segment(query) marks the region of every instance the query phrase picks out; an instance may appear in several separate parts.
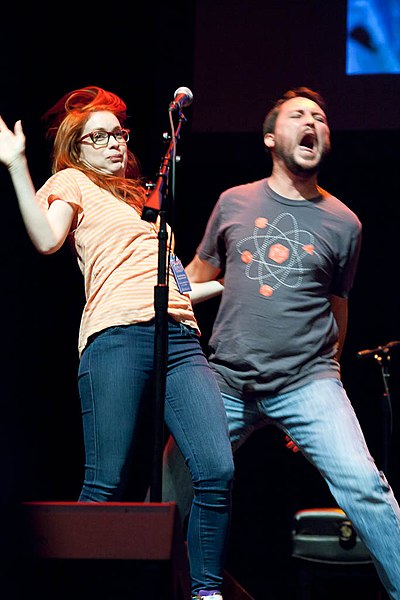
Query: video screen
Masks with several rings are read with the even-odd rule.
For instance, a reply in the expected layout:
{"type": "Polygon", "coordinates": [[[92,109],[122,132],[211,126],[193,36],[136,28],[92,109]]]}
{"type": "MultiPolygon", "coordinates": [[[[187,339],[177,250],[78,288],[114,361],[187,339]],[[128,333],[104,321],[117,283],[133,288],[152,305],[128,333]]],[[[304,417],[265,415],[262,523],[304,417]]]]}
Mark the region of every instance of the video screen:
{"type": "Polygon", "coordinates": [[[191,115],[192,131],[202,133],[259,132],[267,108],[283,92],[292,87],[304,85],[318,90],[328,102],[331,129],[336,131],[373,130],[400,130],[400,111],[398,107],[400,92],[400,0],[334,0],[330,1],[300,0],[230,0],[201,0],[196,7],[193,92],[194,98],[191,115]]]}
{"type": "Polygon", "coordinates": [[[400,0],[348,0],[347,11],[347,37],[346,60],[346,75],[389,74],[395,74],[400,73],[400,0]]]}

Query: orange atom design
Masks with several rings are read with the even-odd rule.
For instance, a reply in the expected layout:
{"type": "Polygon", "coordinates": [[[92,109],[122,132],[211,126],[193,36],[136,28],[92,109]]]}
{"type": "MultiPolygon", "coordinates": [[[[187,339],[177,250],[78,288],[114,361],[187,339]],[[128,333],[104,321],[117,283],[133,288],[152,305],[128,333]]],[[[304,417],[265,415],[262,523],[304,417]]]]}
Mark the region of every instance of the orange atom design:
{"type": "Polygon", "coordinates": [[[270,248],[268,253],[268,257],[272,260],[274,260],[276,263],[281,264],[287,260],[289,256],[289,249],[285,246],[279,243],[277,244],[273,244],[270,248]]]}
{"type": "Polygon", "coordinates": [[[269,221],[267,218],[261,217],[259,217],[255,219],[255,224],[258,228],[262,229],[266,227],[269,221]]]}
{"type": "Polygon", "coordinates": [[[241,260],[246,264],[248,264],[252,262],[253,258],[252,254],[250,251],[246,250],[242,252],[241,256],[241,260]]]}
{"type": "Polygon", "coordinates": [[[271,286],[267,285],[262,285],[260,288],[260,294],[267,297],[272,296],[273,292],[273,288],[271,286]]]}

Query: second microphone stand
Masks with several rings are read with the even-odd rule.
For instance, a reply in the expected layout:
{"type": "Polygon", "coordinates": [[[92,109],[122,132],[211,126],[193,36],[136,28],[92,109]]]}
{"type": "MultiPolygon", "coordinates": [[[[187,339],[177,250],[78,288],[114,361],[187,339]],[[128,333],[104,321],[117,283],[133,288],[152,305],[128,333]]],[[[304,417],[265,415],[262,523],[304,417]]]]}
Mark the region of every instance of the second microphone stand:
{"type": "Polygon", "coordinates": [[[391,349],[400,345],[400,341],[394,340],[384,345],[371,349],[362,350],[357,353],[358,358],[373,357],[378,364],[381,370],[384,390],[382,396],[382,402],[381,406],[382,414],[382,449],[381,466],[386,475],[389,468],[389,454],[393,425],[392,404],[391,400],[389,383],[390,373],[391,349]]]}
{"type": "Polygon", "coordinates": [[[389,465],[390,444],[393,426],[392,407],[389,384],[390,372],[390,359],[391,359],[389,351],[385,352],[378,352],[374,354],[374,358],[380,366],[383,382],[384,390],[382,396],[382,402],[381,406],[382,410],[382,470],[388,475],[389,465]]]}
{"type": "Polygon", "coordinates": [[[186,119],[181,111],[179,111],[179,120],[168,147],[167,151],[162,160],[157,180],[150,194],[142,213],[142,219],[151,222],[156,222],[159,216],[159,228],[158,237],[159,241],[157,282],[154,291],[155,325],[154,354],[154,370],[156,374],[154,393],[154,442],[152,474],[150,488],[150,502],[162,502],[162,463],[164,444],[164,409],[166,386],[168,348],[168,301],[169,289],[168,280],[169,270],[167,217],[168,213],[167,205],[169,174],[171,166],[175,164],[176,142],[179,138],[181,128],[186,119]]]}

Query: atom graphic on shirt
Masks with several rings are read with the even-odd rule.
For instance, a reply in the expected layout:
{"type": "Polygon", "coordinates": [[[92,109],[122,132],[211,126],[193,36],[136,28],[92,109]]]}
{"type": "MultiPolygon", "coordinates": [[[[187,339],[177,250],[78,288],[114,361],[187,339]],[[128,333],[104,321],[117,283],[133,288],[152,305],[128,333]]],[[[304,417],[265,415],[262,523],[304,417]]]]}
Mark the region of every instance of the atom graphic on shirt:
{"type": "Polygon", "coordinates": [[[276,289],[282,286],[296,288],[300,286],[305,272],[311,270],[304,265],[304,259],[311,255],[318,256],[315,250],[315,237],[309,232],[299,229],[296,219],[289,213],[283,213],[270,223],[266,217],[256,217],[253,235],[237,242],[237,249],[241,256],[242,261],[246,264],[246,275],[249,279],[258,280],[260,286],[259,290],[260,294],[270,298],[276,289]],[[291,274],[290,281],[287,280],[291,274]]]}

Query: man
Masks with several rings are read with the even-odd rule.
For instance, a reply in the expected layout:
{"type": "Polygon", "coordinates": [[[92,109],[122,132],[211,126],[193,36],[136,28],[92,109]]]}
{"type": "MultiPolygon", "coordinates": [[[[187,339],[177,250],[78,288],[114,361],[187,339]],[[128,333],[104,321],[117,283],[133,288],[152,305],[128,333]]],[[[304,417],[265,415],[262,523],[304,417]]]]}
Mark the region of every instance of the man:
{"type": "MultiPolygon", "coordinates": [[[[400,509],[386,478],[377,468],[369,452],[357,418],[341,382],[339,360],[347,329],[347,304],[360,252],[361,226],[359,219],[347,206],[319,186],[317,180],[320,165],[330,150],[330,134],[323,98],[317,93],[305,87],[287,91],[266,116],[263,127],[264,143],[272,158],[272,173],[268,178],[232,188],[222,193],[213,211],[195,257],[185,269],[193,286],[193,302],[203,299],[208,286],[219,287],[218,280],[224,280],[222,297],[211,335],[209,361],[217,377],[227,411],[232,445],[235,450],[259,427],[272,423],[281,428],[304,455],[323,475],[336,501],[351,520],[374,560],[379,575],[391,599],[400,600],[400,509]]],[[[174,489],[182,491],[184,471],[171,438],[166,448],[163,483],[165,500],[178,499],[174,489]]],[[[187,510],[180,497],[180,510],[187,510]]]]}

